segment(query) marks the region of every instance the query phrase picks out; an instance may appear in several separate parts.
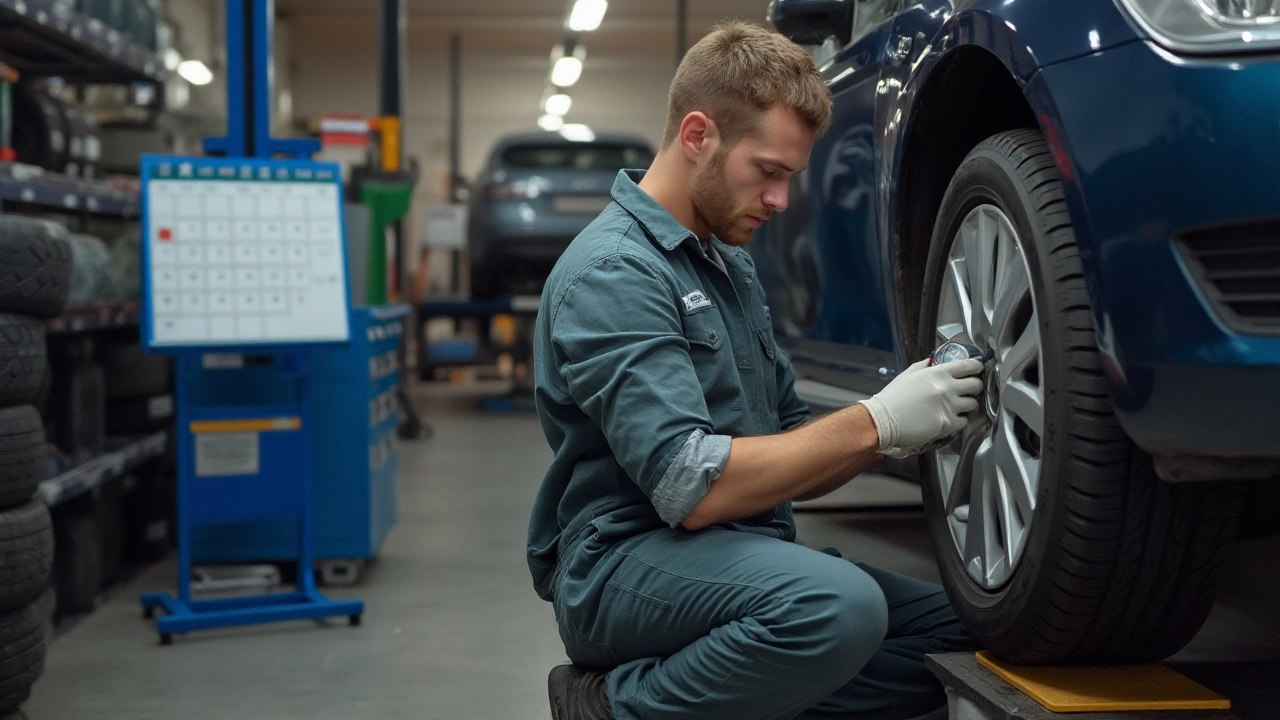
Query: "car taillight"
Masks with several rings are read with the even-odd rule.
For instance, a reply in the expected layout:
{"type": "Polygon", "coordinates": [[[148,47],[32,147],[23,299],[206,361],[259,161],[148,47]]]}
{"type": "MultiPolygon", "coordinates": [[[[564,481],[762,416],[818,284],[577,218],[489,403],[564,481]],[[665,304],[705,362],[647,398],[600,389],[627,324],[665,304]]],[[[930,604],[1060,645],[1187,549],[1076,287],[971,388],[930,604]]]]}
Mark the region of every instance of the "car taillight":
{"type": "Polygon", "coordinates": [[[541,188],[539,184],[526,181],[516,181],[507,183],[495,183],[488,186],[485,191],[485,197],[492,200],[511,199],[532,199],[538,197],[541,188]]]}

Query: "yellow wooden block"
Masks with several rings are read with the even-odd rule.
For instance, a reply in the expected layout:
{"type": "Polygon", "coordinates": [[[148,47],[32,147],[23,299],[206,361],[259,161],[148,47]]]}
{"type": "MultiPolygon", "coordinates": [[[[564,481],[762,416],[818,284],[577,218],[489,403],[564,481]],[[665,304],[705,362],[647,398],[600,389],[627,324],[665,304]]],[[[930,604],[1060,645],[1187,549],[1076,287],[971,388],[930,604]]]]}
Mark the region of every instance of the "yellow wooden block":
{"type": "Polygon", "coordinates": [[[975,655],[979,663],[1051,711],[1057,713],[1106,712],[1172,710],[1228,710],[1231,706],[1229,700],[1168,667],[1156,664],[1119,666],[1025,666],[1003,663],[984,651],[975,655]]]}

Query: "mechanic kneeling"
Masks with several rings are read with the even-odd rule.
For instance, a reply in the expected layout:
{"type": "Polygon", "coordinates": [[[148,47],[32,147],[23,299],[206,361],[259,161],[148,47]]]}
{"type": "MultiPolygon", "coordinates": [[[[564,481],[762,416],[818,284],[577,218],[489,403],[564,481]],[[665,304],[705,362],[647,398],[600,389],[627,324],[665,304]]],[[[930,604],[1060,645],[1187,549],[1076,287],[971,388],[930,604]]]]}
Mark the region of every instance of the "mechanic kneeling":
{"type": "Polygon", "coordinates": [[[689,51],[672,82],[663,148],[647,172],[622,171],[613,186],[613,203],[570,245],[547,282],[537,323],[535,358],[538,413],[555,455],[535,502],[529,532],[529,562],[538,594],[552,603],[571,664],[553,669],[548,682],[555,719],[838,718],[900,720],[938,711],[946,697],[922,661],[926,653],[973,649],[941,587],[845,560],[799,544],[789,502],[831,492],[888,454],[900,457],[963,429],[982,389],[980,361],[912,365],[875,397],[816,420],[795,393],[792,367],[773,342],[765,299],[749,256],[742,249],[757,226],[787,206],[788,186],[831,117],[831,99],[809,55],[781,35],[735,22],[718,28],[689,51]]]}

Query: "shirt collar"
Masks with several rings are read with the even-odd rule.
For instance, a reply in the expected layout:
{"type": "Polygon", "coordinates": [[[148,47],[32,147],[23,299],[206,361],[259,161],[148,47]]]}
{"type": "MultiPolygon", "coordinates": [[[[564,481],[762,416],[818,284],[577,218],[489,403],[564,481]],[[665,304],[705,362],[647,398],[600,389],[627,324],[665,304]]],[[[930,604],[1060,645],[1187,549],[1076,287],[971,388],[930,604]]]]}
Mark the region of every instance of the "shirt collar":
{"type": "Polygon", "coordinates": [[[644,177],[646,170],[619,170],[612,188],[611,194],[615,201],[632,215],[665,250],[669,251],[674,249],[687,239],[696,237],[693,232],[678,221],[651,196],[646,192],[638,187],[638,182],[644,177]]]}

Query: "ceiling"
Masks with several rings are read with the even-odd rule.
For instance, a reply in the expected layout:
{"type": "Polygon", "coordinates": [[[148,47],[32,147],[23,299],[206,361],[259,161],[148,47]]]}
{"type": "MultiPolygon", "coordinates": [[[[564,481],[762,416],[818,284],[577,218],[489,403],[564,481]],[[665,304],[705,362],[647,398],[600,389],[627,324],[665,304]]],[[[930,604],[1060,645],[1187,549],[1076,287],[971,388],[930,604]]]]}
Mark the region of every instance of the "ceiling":
{"type": "MultiPolygon", "coordinates": [[[[444,53],[450,34],[458,34],[467,55],[495,55],[519,57],[548,57],[552,47],[566,37],[565,23],[572,1],[564,0],[407,0],[406,44],[415,52],[425,50],[444,53]]],[[[675,57],[677,0],[610,0],[608,10],[600,29],[582,36],[592,64],[611,57],[622,59],[640,56],[675,57]]],[[[378,0],[276,0],[277,14],[303,35],[324,36],[349,47],[375,48],[378,31],[378,0]]],[[[769,0],[687,0],[686,46],[698,41],[718,21],[735,18],[763,23],[769,0]]]]}
{"type": "MultiPolygon", "coordinates": [[[[465,4],[453,0],[407,0],[407,15],[411,21],[503,16],[563,18],[571,4],[565,0],[468,0],[465,4]]],[[[376,17],[378,4],[375,0],[276,0],[277,12],[286,17],[376,17]]],[[[763,18],[768,0],[686,0],[690,18],[712,18],[738,17],[763,18]]],[[[607,19],[662,19],[673,23],[678,0],[610,0],[607,19]]]]}
{"type": "MultiPolygon", "coordinates": [[[[492,28],[519,27],[531,33],[561,34],[571,3],[567,0],[468,0],[464,4],[453,0],[407,0],[406,13],[410,30],[430,28],[462,31],[492,28]]],[[[677,0],[611,0],[601,31],[675,31],[677,0]]],[[[335,21],[360,24],[377,23],[378,3],[374,0],[276,0],[276,6],[279,17],[297,21],[335,21]]],[[[768,2],[764,0],[687,0],[687,21],[690,34],[724,19],[737,18],[763,22],[768,2]]]]}

